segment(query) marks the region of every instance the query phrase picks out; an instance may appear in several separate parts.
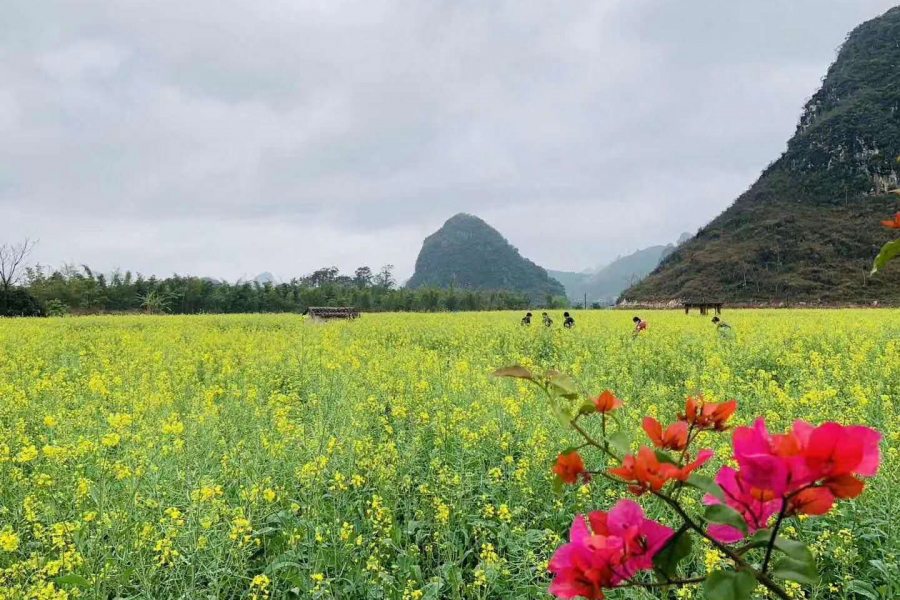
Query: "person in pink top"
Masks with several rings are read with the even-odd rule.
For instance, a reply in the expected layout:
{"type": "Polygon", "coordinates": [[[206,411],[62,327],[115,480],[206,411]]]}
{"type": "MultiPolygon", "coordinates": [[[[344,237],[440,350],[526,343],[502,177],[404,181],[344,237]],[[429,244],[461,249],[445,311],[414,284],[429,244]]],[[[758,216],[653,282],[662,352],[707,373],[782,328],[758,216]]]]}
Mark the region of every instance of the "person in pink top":
{"type": "Polygon", "coordinates": [[[642,332],[646,330],[648,326],[647,322],[642,320],[637,315],[632,319],[635,324],[635,328],[633,334],[634,337],[637,337],[642,332]]]}

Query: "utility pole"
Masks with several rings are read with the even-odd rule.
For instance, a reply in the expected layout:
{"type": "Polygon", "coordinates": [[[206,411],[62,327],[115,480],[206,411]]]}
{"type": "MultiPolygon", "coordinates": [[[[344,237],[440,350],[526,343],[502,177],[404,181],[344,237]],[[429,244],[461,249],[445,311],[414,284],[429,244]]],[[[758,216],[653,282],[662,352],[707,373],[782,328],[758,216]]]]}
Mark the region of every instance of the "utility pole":
{"type": "Polygon", "coordinates": [[[584,295],[584,308],[586,311],[587,307],[587,301],[586,292],[584,295]]]}

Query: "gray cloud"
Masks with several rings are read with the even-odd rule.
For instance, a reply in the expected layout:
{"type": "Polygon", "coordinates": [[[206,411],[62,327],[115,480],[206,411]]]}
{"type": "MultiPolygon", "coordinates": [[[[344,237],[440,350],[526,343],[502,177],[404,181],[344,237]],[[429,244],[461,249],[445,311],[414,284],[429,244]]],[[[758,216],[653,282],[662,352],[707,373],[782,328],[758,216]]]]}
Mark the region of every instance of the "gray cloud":
{"type": "Polygon", "coordinates": [[[118,266],[159,274],[178,272],[233,278],[268,270],[286,278],[330,263],[349,270],[360,264],[395,263],[401,276],[409,276],[422,239],[456,211],[473,212],[497,226],[525,255],[546,267],[580,269],[644,246],[672,241],[684,230],[692,231],[724,209],[786,145],[805,99],[813,93],[847,31],[891,6],[882,0],[809,0],[748,2],[641,0],[573,0],[559,4],[528,0],[340,1],[254,0],[170,2],[142,0],[4,0],[0,18],[0,237],[40,237],[36,260],[85,262],[102,271],[118,266]]]}

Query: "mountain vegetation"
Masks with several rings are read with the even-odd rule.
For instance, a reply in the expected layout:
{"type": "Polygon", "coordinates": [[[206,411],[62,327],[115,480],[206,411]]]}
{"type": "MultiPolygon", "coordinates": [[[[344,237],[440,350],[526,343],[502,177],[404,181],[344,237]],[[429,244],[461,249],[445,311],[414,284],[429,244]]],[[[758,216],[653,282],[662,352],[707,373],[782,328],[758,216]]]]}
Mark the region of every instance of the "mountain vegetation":
{"type": "Polygon", "coordinates": [[[524,257],[496,230],[478,217],[461,213],[452,217],[437,231],[426,238],[417,259],[414,274],[407,284],[410,289],[426,287],[488,291],[493,290],[506,290],[525,294],[536,304],[551,305],[565,303],[565,289],[562,284],[548,275],[547,271],[524,257]]]}
{"type": "Polygon", "coordinates": [[[900,135],[900,6],[857,27],[846,39],[820,88],[804,106],[796,131],[782,156],[765,169],[759,179],[726,210],[668,257],[648,277],[626,291],[621,299],[639,302],[667,301],[674,299],[715,299],[739,302],[785,302],[866,303],[874,301],[900,302],[900,265],[894,264],[870,277],[872,261],[891,234],[878,224],[897,210],[900,135]]]}

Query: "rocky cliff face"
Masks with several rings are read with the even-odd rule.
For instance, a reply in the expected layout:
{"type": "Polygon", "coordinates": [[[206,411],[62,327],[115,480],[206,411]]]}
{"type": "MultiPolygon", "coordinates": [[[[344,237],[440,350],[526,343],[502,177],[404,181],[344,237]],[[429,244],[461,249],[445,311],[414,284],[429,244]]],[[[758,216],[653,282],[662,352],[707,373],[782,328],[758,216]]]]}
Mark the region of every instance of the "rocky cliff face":
{"type": "Polygon", "coordinates": [[[891,236],[879,227],[879,221],[896,211],[900,153],[900,6],[856,28],[848,37],[818,90],[807,103],[786,150],[733,205],[663,261],[648,278],[625,292],[622,297],[633,301],[664,301],[675,298],[713,297],[726,301],[761,302],[870,302],[875,300],[900,301],[900,270],[895,265],[871,280],[867,275],[878,249],[891,236]]]}

